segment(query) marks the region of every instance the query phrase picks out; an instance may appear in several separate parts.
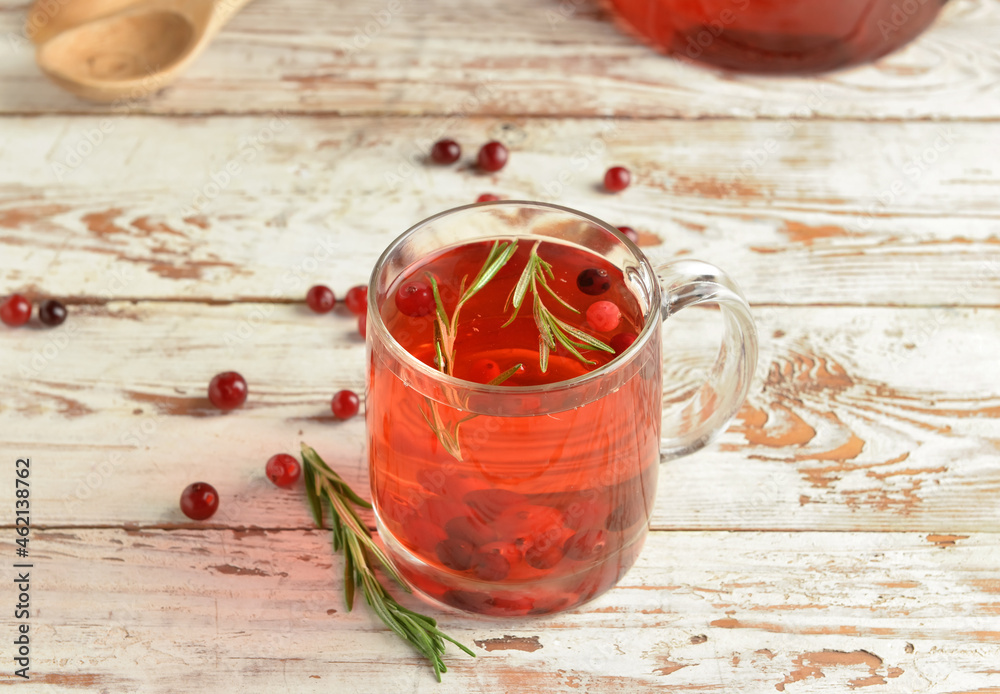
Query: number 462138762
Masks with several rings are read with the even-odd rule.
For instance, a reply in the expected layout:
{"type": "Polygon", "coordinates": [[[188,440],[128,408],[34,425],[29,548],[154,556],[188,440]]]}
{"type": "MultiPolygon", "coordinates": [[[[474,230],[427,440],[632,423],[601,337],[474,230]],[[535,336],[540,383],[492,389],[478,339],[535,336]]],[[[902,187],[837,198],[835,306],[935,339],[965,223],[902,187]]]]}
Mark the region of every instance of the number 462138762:
{"type": "Polygon", "coordinates": [[[30,459],[17,459],[15,470],[16,475],[15,482],[16,531],[18,535],[16,542],[18,546],[17,553],[18,557],[28,557],[27,549],[30,530],[30,520],[29,485],[28,478],[30,474],[30,459]]]}

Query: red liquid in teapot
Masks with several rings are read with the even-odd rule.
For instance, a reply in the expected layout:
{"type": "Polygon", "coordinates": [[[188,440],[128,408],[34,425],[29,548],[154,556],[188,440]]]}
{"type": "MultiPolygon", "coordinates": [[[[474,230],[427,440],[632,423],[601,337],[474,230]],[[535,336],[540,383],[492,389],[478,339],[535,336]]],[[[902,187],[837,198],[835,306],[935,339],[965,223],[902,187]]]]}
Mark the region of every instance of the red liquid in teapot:
{"type": "Polygon", "coordinates": [[[874,60],[913,39],[933,21],[946,0],[607,0],[626,27],[657,49],[681,57],[735,71],[794,74],[824,71],[874,60]]]}

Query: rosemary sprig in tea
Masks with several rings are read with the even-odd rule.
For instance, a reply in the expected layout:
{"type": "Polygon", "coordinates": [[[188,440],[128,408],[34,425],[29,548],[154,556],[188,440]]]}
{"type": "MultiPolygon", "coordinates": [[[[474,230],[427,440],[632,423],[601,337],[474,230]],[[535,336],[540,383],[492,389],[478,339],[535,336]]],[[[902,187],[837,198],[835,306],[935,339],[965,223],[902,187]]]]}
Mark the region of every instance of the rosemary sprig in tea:
{"type": "Polygon", "coordinates": [[[539,287],[543,289],[562,305],[577,314],[580,312],[561,298],[548,284],[548,279],[555,279],[551,264],[541,258],[537,252],[541,241],[537,241],[532,248],[529,258],[509,300],[514,309],[512,316],[502,327],[507,327],[515,320],[529,288],[533,295],[533,316],[539,332],[539,361],[541,372],[547,371],[550,352],[559,343],[573,356],[583,363],[590,365],[596,363],[583,356],[580,350],[597,350],[614,353],[614,349],[604,342],[576,328],[555,316],[544,304],[539,287]]]}
{"type": "Polygon", "coordinates": [[[451,642],[469,655],[475,658],[475,653],[438,629],[434,619],[407,609],[394,600],[375,576],[372,559],[376,558],[386,573],[408,592],[413,592],[373,539],[371,534],[352,505],[371,509],[371,504],[358,496],[342,478],[327,465],[311,447],[302,443],[302,456],[307,497],[316,525],[324,528],[323,500],[330,508],[333,550],[345,552],[345,599],[348,612],[353,608],[355,588],[360,585],[367,602],[384,624],[430,661],[438,682],[447,668],[442,659],[445,649],[445,641],[451,642]]]}
{"type": "MultiPolygon", "coordinates": [[[[458,438],[459,428],[463,423],[479,416],[478,413],[469,414],[453,422],[446,422],[442,416],[438,408],[439,403],[424,395],[427,411],[420,410],[421,415],[446,452],[459,461],[463,460],[460,443],[458,438]]],[[[523,363],[519,363],[490,381],[488,385],[500,385],[518,372],[523,367],[523,363]]]]}
{"type": "Polygon", "coordinates": [[[436,277],[432,273],[427,275],[432,288],[436,308],[435,337],[436,360],[439,370],[449,375],[454,375],[455,351],[459,315],[464,304],[489,283],[515,253],[517,248],[517,240],[507,242],[498,240],[493,243],[490,251],[479,272],[467,289],[464,276],[461,282],[459,292],[459,299],[450,318],[447,313],[442,302],[436,277]]]}

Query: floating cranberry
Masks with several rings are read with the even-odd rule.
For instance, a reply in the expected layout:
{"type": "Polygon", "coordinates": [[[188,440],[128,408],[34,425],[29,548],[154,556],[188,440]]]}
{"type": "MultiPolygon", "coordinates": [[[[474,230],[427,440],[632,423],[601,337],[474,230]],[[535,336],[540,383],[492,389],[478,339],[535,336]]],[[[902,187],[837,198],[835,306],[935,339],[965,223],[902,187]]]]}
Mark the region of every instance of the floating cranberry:
{"type": "Polygon", "coordinates": [[[495,172],[500,170],[506,165],[509,155],[508,149],[502,143],[495,141],[491,141],[483,145],[479,151],[477,159],[478,166],[485,171],[490,172],[495,172]]]}
{"type": "Polygon", "coordinates": [[[424,316],[433,312],[435,303],[432,290],[429,284],[421,281],[410,281],[402,285],[396,292],[395,301],[398,310],[407,316],[416,317],[424,316]]]}
{"type": "Polygon", "coordinates": [[[344,300],[346,306],[351,313],[357,315],[361,315],[367,311],[367,300],[368,288],[363,285],[358,285],[348,290],[344,300]]]}
{"type": "Polygon", "coordinates": [[[219,497],[214,487],[208,483],[197,482],[189,485],[184,489],[180,498],[180,506],[183,513],[193,520],[204,520],[212,516],[217,510],[219,503],[219,497]]]}
{"type": "Polygon", "coordinates": [[[582,271],[577,278],[577,287],[584,293],[588,295],[595,296],[604,293],[610,289],[611,283],[606,270],[598,268],[591,268],[582,271]]]}
{"type": "Polygon", "coordinates": [[[435,143],[432,147],[430,155],[432,160],[437,164],[446,165],[454,163],[460,158],[461,152],[461,148],[459,144],[453,140],[449,139],[442,139],[435,143]]]}
{"type": "Polygon", "coordinates": [[[306,301],[309,308],[314,312],[320,314],[327,313],[335,307],[336,299],[334,293],[330,288],[324,285],[315,285],[309,289],[306,295],[306,301]]]}
{"type": "Polygon", "coordinates": [[[340,420],[346,420],[356,415],[359,411],[360,401],[358,395],[350,390],[341,390],[334,394],[331,403],[331,409],[335,417],[340,420]]]}
{"type": "Polygon", "coordinates": [[[586,315],[588,323],[596,330],[603,332],[608,332],[617,328],[621,321],[621,312],[617,305],[609,301],[599,301],[592,304],[587,310],[586,315]]]}
{"type": "Polygon", "coordinates": [[[497,201],[501,199],[499,195],[494,194],[490,193],[485,193],[480,195],[479,195],[476,201],[478,203],[497,201]]]}
{"type": "Polygon", "coordinates": [[[471,565],[473,553],[473,546],[468,541],[452,538],[447,538],[436,545],[436,553],[439,560],[442,564],[448,568],[460,571],[464,571],[469,569],[471,565]]]}
{"type": "Polygon", "coordinates": [[[231,410],[243,404],[247,398],[248,388],[246,381],[239,373],[230,371],[218,374],[211,380],[208,390],[208,398],[214,406],[222,410],[231,410]]]}
{"type": "Polygon", "coordinates": [[[466,541],[475,546],[479,546],[489,544],[497,539],[497,532],[488,524],[472,517],[463,515],[453,518],[446,523],[444,529],[449,537],[466,541]]]}
{"type": "Polygon", "coordinates": [[[583,561],[588,560],[600,554],[607,544],[608,540],[607,531],[598,529],[592,529],[578,532],[567,540],[563,549],[565,556],[573,560],[583,561]]]}
{"type": "Polygon", "coordinates": [[[617,355],[621,354],[634,343],[637,338],[636,333],[626,332],[614,336],[610,341],[610,345],[617,355]]]}
{"type": "Polygon", "coordinates": [[[634,243],[637,244],[639,243],[639,235],[637,231],[632,228],[628,226],[621,226],[617,229],[627,238],[634,243]]]}
{"type": "Polygon", "coordinates": [[[30,319],[32,308],[31,303],[23,296],[19,294],[13,294],[0,305],[0,320],[7,325],[13,327],[24,325],[30,319]]]}
{"type": "Polygon", "coordinates": [[[631,179],[630,171],[624,167],[616,166],[608,169],[605,174],[604,179],[604,185],[606,190],[613,193],[622,191],[630,185],[631,179]]]}
{"type": "Polygon", "coordinates": [[[500,581],[504,579],[508,576],[511,567],[509,562],[501,553],[496,553],[476,552],[471,559],[471,567],[476,577],[485,581],[500,581]]]}
{"type": "Polygon", "coordinates": [[[64,305],[58,301],[54,300],[47,300],[40,305],[38,311],[38,318],[44,324],[50,327],[54,327],[63,323],[67,316],[67,311],[64,305]]]}
{"type": "Polygon", "coordinates": [[[283,487],[289,487],[297,481],[300,475],[301,470],[299,462],[292,456],[287,454],[282,453],[275,455],[268,459],[265,470],[267,476],[276,486],[283,487]]]}
{"type": "Polygon", "coordinates": [[[366,337],[367,327],[367,313],[358,316],[357,327],[358,332],[361,337],[364,338],[366,337]]]}

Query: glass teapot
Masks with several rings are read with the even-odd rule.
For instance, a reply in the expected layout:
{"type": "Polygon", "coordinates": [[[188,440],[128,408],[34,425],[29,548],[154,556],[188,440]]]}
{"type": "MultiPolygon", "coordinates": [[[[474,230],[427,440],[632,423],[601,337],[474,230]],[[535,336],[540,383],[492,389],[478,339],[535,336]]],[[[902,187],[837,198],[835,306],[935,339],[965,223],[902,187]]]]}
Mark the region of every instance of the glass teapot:
{"type": "Polygon", "coordinates": [[[825,71],[871,61],[907,43],[931,24],[947,0],[606,0],[626,28],[657,49],[677,57],[736,71],[779,74],[805,74],[825,71]]]}

